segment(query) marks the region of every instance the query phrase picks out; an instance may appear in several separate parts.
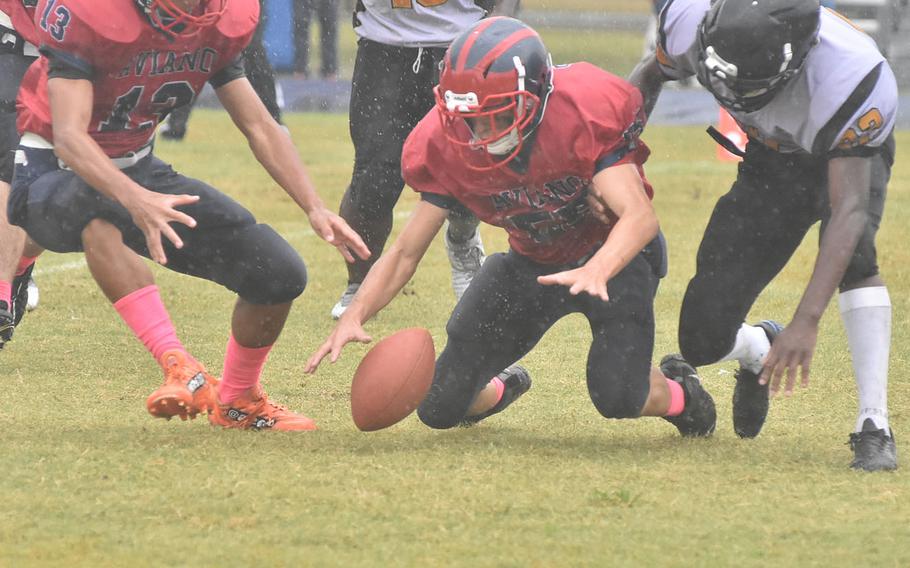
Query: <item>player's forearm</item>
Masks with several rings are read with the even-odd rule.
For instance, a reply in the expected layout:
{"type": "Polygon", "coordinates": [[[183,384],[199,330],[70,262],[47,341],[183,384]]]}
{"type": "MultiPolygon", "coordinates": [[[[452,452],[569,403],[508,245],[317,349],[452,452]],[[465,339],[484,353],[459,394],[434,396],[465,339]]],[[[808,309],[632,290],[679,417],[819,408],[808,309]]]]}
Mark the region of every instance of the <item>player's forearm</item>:
{"type": "Polygon", "coordinates": [[[353,318],[361,324],[365,323],[392,301],[410,280],[415,272],[420,259],[412,257],[393,245],[372,267],[358,291],[352,303],[342,317],[353,318]]]}
{"type": "Polygon", "coordinates": [[[652,54],[640,62],[633,70],[628,78],[629,82],[641,91],[644,101],[643,107],[646,115],[649,117],[659,97],[665,78],[659,67],[656,56],[652,54]]]}
{"type": "Polygon", "coordinates": [[[118,169],[95,141],[84,131],[54,127],[54,147],[56,156],[76,173],[84,181],[96,190],[128,208],[132,197],[144,189],[118,169]]]}
{"type": "Polygon", "coordinates": [[[834,210],[819,246],[819,250],[812,274],[793,318],[807,321],[817,324],[827,307],[849,264],[867,222],[867,213],[859,202],[846,210],[834,210]]]}
{"type": "Polygon", "coordinates": [[[607,281],[617,274],[649,243],[655,238],[659,230],[658,219],[651,208],[643,209],[625,213],[616,223],[605,242],[593,257],[588,261],[588,265],[594,264],[607,281]]]}
{"type": "Polygon", "coordinates": [[[272,124],[263,125],[261,129],[248,135],[249,144],[256,158],[269,174],[304,211],[308,212],[324,206],[306,169],[299,157],[296,149],[287,133],[269,117],[272,124]]]}

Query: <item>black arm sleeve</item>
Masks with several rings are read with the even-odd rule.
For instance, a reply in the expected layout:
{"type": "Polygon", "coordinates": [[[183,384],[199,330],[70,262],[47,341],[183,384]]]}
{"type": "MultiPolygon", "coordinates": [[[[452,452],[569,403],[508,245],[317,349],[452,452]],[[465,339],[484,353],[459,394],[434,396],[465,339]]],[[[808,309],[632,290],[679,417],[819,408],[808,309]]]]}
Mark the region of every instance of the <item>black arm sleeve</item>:
{"type": "Polygon", "coordinates": [[[230,63],[215,73],[209,80],[213,88],[217,89],[232,81],[247,76],[244,69],[243,56],[238,56],[230,63]]]}
{"type": "Polygon", "coordinates": [[[94,75],[94,70],[92,65],[86,61],[76,56],[66,52],[53,49],[44,44],[40,49],[40,53],[47,57],[49,62],[48,71],[48,78],[81,79],[92,80],[94,75]]]}
{"type": "Polygon", "coordinates": [[[420,194],[421,200],[428,202],[436,206],[444,209],[451,210],[461,206],[457,200],[449,196],[445,196],[438,194],[426,192],[421,192],[420,194]]]}

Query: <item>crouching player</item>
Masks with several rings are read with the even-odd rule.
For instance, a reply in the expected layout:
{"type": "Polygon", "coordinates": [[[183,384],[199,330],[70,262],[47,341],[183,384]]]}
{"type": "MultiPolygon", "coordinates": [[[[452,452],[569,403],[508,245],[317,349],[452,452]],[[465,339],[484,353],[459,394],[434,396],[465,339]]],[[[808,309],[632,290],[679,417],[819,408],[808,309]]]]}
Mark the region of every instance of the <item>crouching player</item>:
{"type": "Polygon", "coordinates": [[[352,251],[365,257],[368,249],[343,220],[325,208],[314,189],[289,137],[272,118],[245,79],[239,55],[255,30],[258,19],[258,0],[136,0],[129,2],[105,2],[103,12],[93,0],[41,0],[36,11],[42,58],[26,72],[19,95],[18,129],[22,132],[9,208],[10,221],[23,227],[38,244],[57,252],[84,251],[91,273],[119,314],[165,370],[165,383],[146,400],[152,416],[184,418],[209,411],[213,424],[244,429],[313,430],[313,420],[269,402],[258,382],[266,357],[282,329],[293,300],[304,291],[306,268],[295,250],[267,225],[259,224],[245,208],[203,182],[180,175],[154,156],[151,148],[156,126],[173,108],[190,103],[208,80],[250,145],[257,159],[305,212],[316,234],[339,247],[350,261],[352,251]],[[175,271],[217,282],[238,294],[221,382],[216,382],[180,343],[143,255],[175,271]]]}
{"type": "Polygon", "coordinates": [[[692,368],[676,357],[667,357],[659,370],[651,366],[654,338],[653,298],[665,269],[665,252],[642,166],[650,152],[638,138],[643,118],[640,92],[621,79],[586,63],[554,67],[537,32],[510,17],[482,20],[456,38],[448,49],[436,94],[437,105],[417,126],[405,143],[402,162],[405,181],[421,194],[421,201],[393,246],[377,261],[331,335],[306,364],[311,373],[328,353],[335,362],[346,342],[370,340],[361,325],[387,304],[406,284],[452,208],[464,206],[486,222],[507,230],[511,251],[489,257],[458,304],[447,325],[448,343],[437,360],[432,387],[417,413],[428,427],[445,428],[474,423],[502,410],[530,388],[530,377],[516,364],[557,320],[570,313],[583,313],[594,333],[587,363],[587,388],[597,410],[606,418],[666,417],[685,436],[709,436],[715,428],[715,406],[692,368]],[[596,218],[587,199],[596,199],[609,212],[609,224],[596,218]]]}

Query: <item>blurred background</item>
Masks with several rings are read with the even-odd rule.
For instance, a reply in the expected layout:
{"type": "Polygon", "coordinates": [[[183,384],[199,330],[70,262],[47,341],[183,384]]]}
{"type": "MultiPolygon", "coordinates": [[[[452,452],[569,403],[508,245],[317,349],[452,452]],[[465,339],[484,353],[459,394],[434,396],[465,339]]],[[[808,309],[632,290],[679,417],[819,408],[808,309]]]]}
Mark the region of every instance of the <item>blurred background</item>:
{"type": "MultiPolygon", "coordinates": [[[[268,58],[278,73],[278,101],[285,111],[347,112],[357,38],[351,25],[355,0],[265,0],[264,21],[264,42],[268,58]]],[[[523,0],[518,16],[539,31],[557,63],[588,61],[620,76],[626,76],[654,41],[655,13],[664,0],[523,0]]],[[[910,94],[910,21],[906,0],[826,0],[822,2],[848,17],[876,40],[895,71],[903,91],[910,94]]],[[[717,109],[712,98],[693,82],[664,90],[651,122],[664,123],[703,124],[717,119],[717,109]]],[[[910,100],[904,95],[900,120],[901,127],[910,127],[910,100]]],[[[210,93],[199,101],[203,105],[217,105],[210,93]]]]}

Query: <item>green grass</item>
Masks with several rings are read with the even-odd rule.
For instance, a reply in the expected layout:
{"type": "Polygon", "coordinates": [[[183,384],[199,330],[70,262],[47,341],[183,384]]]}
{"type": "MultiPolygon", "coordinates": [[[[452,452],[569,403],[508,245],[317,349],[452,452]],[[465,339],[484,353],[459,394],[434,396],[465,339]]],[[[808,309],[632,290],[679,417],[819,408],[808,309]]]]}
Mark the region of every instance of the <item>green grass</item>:
{"type": "MultiPolygon", "coordinates": [[[[910,485],[904,469],[892,474],[858,474],[846,468],[851,454],[844,443],[854,420],[855,398],[845,340],[834,307],[822,322],[811,388],[773,402],[769,423],[757,440],[740,441],[730,428],[731,365],[704,368],[704,379],[718,402],[719,428],[712,440],[684,440],[663,420],[606,421],[595,412],[584,389],[584,359],[590,335],[582,319],[571,316],[554,327],[524,362],[536,380],[532,392],[508,412],[471,430],[429,431],[413,416],[389,430],[364,435],[353,428],[348,407],[349,380],[367,346],[351,345],[336,365],[325,365],[315,377],[302,375],[304,361],[332,327],[327,313],[346,283],[342,262],[332,248],[310,236],[305,218],[254,163],[241,139],[221,112],[198,110],[184,144],[160,143],[159,154],[185,173],[205,179],[240,200],[287,237],[308,263],[311,280],[266,368],[264,383],[272,397],[316,418],[322,430],[298,435],[218,431],[203,422],[155,421],[145,413],[144,398],[161,382],[159,370],[101,295],[77,255],[45,255],[36,270],[43,304],[27,318],[0,359],[4,395],[0,400],[4,431],[0,444],[0,566],[292,565],[325,566],[621,566],[910,565],[910,485]]],[[[654,152],[646,168],[656,189],[655,203],[670,242],[671,270],[657,297],[657,357],[675,348],[676,319],[683,289],[694,268],[694,251],[715,199],[728,188],[735,166],[715,161],[713,144],[700,128],[649,128],[645,137],[654,152]]],[[[895,317],[890,399],[897,439],[908,430],[908,309],[910,278],[905,218],[910,212],[910,167],[899,161],[890,187],[887,214],[879,238],[880,264],[890,284],[895,317]]],[[[220,371],[233,296],[211,283],[154,270],[183,342],[216,373],[220,371]]],[[[437,239],[408,289],[367,327],[376,339],[406,326],[427,326],[441,348],[446,320],[453,305],[444,250],[437,239]]],[[[328,205],[335,207],[349,178],[352,153],[343,115],[288,115],[288,124],[328,205]]],[[[752,316],[788,320],[803,288],[816,250],[812,234],[788,267],[759,300],[752,316]]],[[[489,252],[506,247],[501,231],[483,228],[489,252]]],[[[415,200],[408,189],[397,210],[404,216],[415,200]]],[[[900,133],[898,145],[910,144],[910,135],[900,133]]]]}

